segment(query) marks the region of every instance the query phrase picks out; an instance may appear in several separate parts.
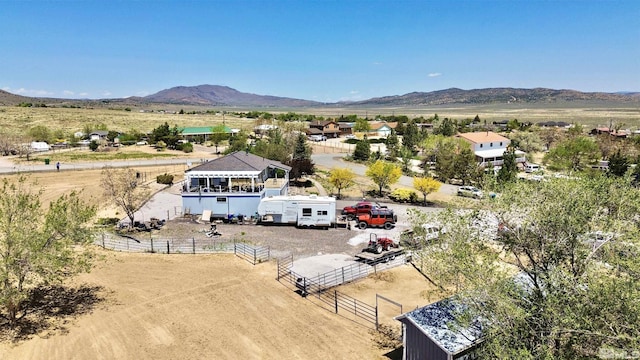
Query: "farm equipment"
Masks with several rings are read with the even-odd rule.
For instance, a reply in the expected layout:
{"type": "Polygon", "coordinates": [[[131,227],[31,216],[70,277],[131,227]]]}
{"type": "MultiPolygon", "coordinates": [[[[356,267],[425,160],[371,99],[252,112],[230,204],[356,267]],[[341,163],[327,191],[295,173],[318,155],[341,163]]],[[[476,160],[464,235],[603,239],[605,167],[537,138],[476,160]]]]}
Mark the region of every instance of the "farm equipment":
{"type": "Polygon", "coordinates": [[[395,259],[396,256],[403,253],[404,249],[397,244],[393,239],[386,237],[379,237],[375,234],[372,233],[366,248],[363,249],[361,253],[355,255],[356,257],[369,263],[386,262],[395,259]]]}
{"type": "Polygon", "coordinates": [[[388,251],[391,249],[400,247],[391,238],[385,237],[379,237],[375,234],[370,234],[370,239],[367,247],[362,251],[367,251],[375,253],[380,254],[384,251],[388,251]]]}

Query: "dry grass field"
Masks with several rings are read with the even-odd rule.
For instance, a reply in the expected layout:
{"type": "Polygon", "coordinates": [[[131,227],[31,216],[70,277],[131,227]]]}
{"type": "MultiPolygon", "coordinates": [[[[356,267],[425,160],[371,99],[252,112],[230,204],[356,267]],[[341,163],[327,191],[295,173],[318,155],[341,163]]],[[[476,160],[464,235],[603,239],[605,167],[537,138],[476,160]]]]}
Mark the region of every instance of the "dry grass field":
{"type": "MultiPolygon", "coordinates": [[[[565,103],[561,105],[547,104],[505,104],[410,108],[334,108],[286,109],[258,109],[258,111],[268,111],[275,114],[289,111],[335,118],[351,114],[373,118],[377,115],[406,115],[410,118],[421,116],[428,117],[438,114],[440,118],[469,119],[478,115],[481,119],[489,122],[510,119],[535,122],[546,121],[556,121],[577,122],[589,127],[600,125],[607,125],[611,122],[635,129],[640,128],[640,107],[631,105],[610,105],[599,103],[581,103],[569,104],[565,103]]],[[[224,123],[231,127],[249,130],[253,128],[255,121],[251,119],[232,116],[230,112],[250,111],[253,109],[232,109],[224,117],[221,113],[195,114],[175,114],[176,108],[164,113],[156,109],[152,112],[142,112],[139,108],[128,111],[121,109],[97,108],[78,109],[70,108],[27,108],[3,106],[0,110],[0,122],[3,132],[14,135],[24,134],[31,128],[38,125],[47,126],[51,131],[61,129],[69,133],[80,131],[87,125],[96,126],[103,124],[109,129],[126,132],[133,129],[143,132],[148,132],[166,122],[171,126],[213,126],[224,123]]],[[[196,111],[212,110],[207,108],[200,108],[196,111]]],[[[184,110],[195,110],[191,107],[184,110]]]]}

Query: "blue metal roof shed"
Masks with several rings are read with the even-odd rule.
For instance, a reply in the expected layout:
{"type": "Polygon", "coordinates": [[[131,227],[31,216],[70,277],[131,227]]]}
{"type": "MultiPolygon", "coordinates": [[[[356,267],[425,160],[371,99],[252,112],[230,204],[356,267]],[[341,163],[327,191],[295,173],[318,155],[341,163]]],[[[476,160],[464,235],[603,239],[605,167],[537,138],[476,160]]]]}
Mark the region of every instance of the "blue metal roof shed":
{"type": "Polygon", "coordinates": [[[456,324],[456,316],[463,311],[464,307],[451,298],[422,307],[394,318],[403,324],[403,359],[412,360],[433,360],[474,359],[473,351],[482,340],[482,331],[480,321],[474,321],[470,326],[466,327],[456,324]]]}

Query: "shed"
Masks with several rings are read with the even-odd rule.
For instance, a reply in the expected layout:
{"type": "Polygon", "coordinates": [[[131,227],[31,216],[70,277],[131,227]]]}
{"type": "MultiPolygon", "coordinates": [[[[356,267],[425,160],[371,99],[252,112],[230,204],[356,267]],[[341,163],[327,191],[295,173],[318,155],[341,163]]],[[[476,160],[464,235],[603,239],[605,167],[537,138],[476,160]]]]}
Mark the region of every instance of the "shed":
{"type": "Polygon", "coordinates": [[[475,318],[470,326],[463,326],[457,323],[456,316],[462,313],[465,309],[455,298],[448,298],[401,315],[395,318],[403,324],[403,359],[412,360],[425,359],[432,360],[446,360],[474,358],[473,352],[482,340],[482,325],[480,320],[475,318]]]}

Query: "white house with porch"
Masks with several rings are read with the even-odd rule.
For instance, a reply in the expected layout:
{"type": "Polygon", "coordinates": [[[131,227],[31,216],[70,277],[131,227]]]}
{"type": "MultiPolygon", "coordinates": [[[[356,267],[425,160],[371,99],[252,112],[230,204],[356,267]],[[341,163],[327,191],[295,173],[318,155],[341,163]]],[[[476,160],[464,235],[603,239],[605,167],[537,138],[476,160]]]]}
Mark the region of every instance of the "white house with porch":
{"type": "Polygon", "coordinates": [[[290,167],[276,161],[267,159],[250,153],[239,151],[207,162],[185,171],[185,181],[182,188],[182,201],[184,211],[193,214],[203,214],[205,210],[210,210],[213,218],[226,218],[230,215],[243,215],[249,217],[256,213],[261,199],[269,196],[288,195],[288,187],[290,167]]]}
{"type": "MultiPolygon", "coordinates": [[[[486,167],[500,167],[504,162],[504,154],[507,148],[510,143],[510,139],[493,132],[487,131],[479,132],[461,133],[456,136],[469,142],[475,154],[479,165],[486,167]]],[[[522,163],[526,162],[525,153],[519,150],[516,150],[516,163],[522,163]]]]}

